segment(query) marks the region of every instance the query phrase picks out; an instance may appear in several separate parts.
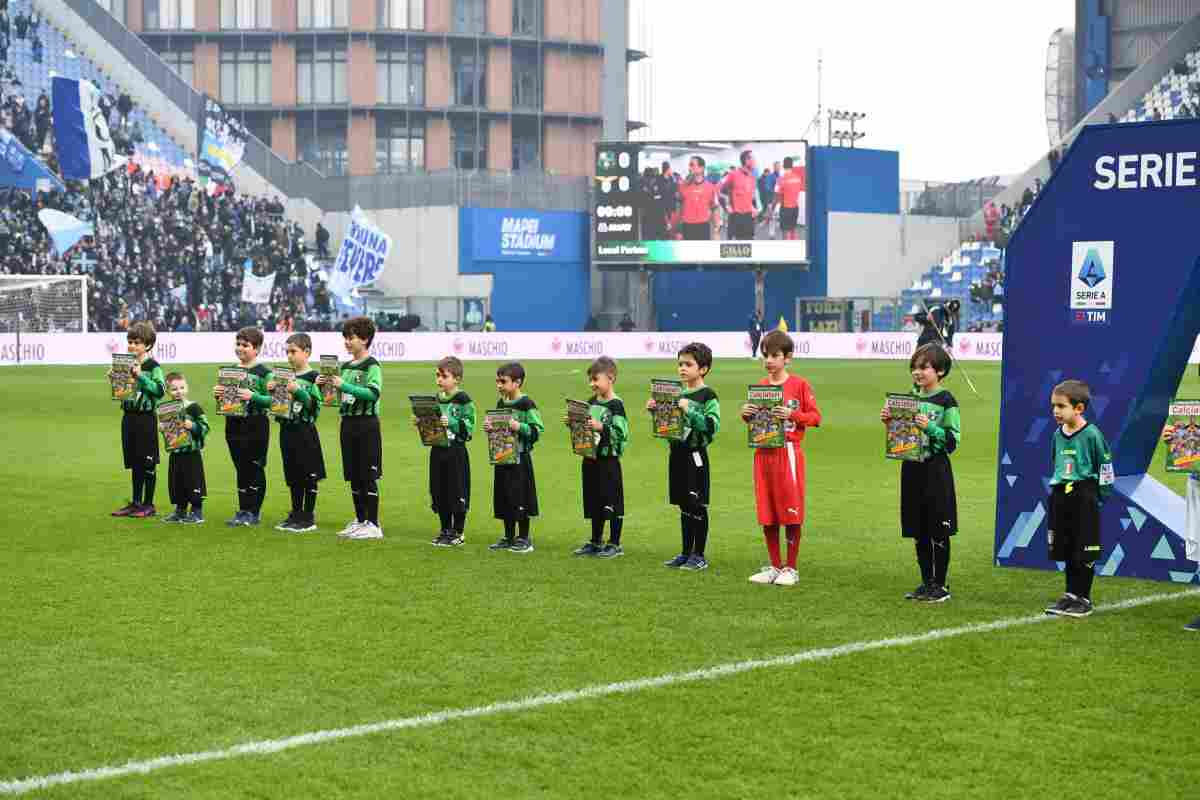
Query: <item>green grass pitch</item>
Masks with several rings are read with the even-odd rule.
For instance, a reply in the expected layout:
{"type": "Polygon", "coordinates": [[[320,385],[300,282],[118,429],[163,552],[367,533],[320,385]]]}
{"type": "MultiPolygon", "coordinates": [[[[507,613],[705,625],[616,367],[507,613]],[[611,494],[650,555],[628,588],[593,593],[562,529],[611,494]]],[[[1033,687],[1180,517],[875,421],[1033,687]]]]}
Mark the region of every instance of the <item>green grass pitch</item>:
{"type": "MultiPolygon", "coordinates": [[[[323,483],[318,505],[319,534],[288,535],[272,530],[289,506],[274,431],[263,527],[230,529],[221,524],[234,508],[233,471],[208,391],[214,366],[183,367],[215,427],[205,457],[210,493],[203,527],[109,518],[128,499],[129,481],[120,464],[118,406],[107,399],[103,368],[11,368],[0,373],[6,410],[0,448],[3,531],[0,576],[0,782],[360,724],[1037,613],[1063,590],[1059,575],[992,567],[999,366],[970,364],[981,398],[953,374],[947,383],[962,405],[964,442],[954,457],[962,530],[953,543],[950,602],[932,607],[901,599],[919,581],[911,544],[898,534],[898,464],[882,459],[882,394],[907,387],[903,362],[802,362],[791,370],[811,380],[825,423],[808,435],[808,515],[796,588],[749,585],[767,555],[754,519],[750,452],[736,409],[762,367],[745,359],[719,361],[709,380],[723,401],[724,425],[713,450],[711,570],[683,575],[660,566],[679,546],[678,513],[666,503],[666,447],[650,437],[644,406],[649,378],[674,374],[672,362],[624,362],[616,386],[630,411],[633,441],[624,463],[627,505],[624,559],[574,560],[570,551],[588,537],[580,506],[579,469],[560,419],[563,397],[587,398],[582,362],[529,362],[527,387],[549,424],[534,454],[542,513],[533,526],[535,554],[489,553],[501,525],[491,518],[491,476],[482,439],[471,442],[474,489],[464,549],[430,547],[437,526],[427,495],[427,456],[409,422],[406,395],[434,390],[431,364],[385,365],[382,542],[339,542],[333,534],[352,516],[348,489],[341,480],[336,414],[324,413],[319,423],[331,478],[323,483]]],[[[678,797],[1186,797],[1195,792],[1197,637],[1180,626],[1200,611],[1200,596],[1070,620],[1062,620],[587,700],[43,790],[34,796],[83,798],[678,797]]],[[[1179,589],[1159,584],[1101,577],[1094,588],[1098,604],[1179,589]]],[[[494,404],[494,364],[468,363],[465,387],[482,410],[494,404]]],[[[167,509],[164,467],[155,500],[167,509]]]]}

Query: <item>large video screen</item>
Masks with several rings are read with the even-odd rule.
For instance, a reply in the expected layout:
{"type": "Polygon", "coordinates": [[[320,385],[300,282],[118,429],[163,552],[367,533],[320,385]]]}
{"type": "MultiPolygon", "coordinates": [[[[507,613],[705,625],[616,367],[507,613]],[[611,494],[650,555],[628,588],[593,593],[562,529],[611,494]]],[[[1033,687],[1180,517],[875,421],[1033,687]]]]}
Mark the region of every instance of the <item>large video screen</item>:
{"type": "Polygon", "coordinates": [[[595,262],[635,264],[792,263],[807,266],[806,141],[656,142],[598,142],[596,149],[593,225],[593,254],[595,262]]]}

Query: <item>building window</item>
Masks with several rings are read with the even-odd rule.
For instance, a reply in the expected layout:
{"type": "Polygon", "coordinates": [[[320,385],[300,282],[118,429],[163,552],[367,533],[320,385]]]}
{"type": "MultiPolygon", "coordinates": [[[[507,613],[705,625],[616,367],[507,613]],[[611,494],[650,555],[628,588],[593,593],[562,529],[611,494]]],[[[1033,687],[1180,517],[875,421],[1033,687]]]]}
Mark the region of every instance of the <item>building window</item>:
{"type": "Polygon", "coordinates": [[[378,0],[378,27],[385,29],[395,29],[424,30],[424,22],[425,0],[378,0]]]}
{"type": "Polygon", "coordinates": [[[346,175],[348,161],[347,148],[347,120],[344,112],[333,112],[328,114],[316,115],[312,113],[300,113],[297,118],[297,142],[301,158],[326,176],[346,175]]]}
{"type": "Polygon", "coordinates": [[[165,50],[158,53],[163,60],[181,79],[189,85],[194,85],[194,52],[191,48],[178,50],[165,50]]]}
{"type": "Polygon", "coordinates": [[[122,24],[126,24],[126,0],[95,0],[98,6],[107,12],[122,24]]]}
{"type": "Polygon", "coordinates": [[[394,174],[424,171],[424,122],[417,120],[406,121],[406,114],[381,114],[377,119],[376,142],[376,172],[382,174],[394,174]]]}
{"type": "Polygon", "coordinates": [[[195,26],[195,0],[145,0],[143,19],[144,28],[148,30],[193,30],[195,26]]]}
{"type": "Polygon", "coordinates": [[[454,0],[453,31],[457,33],[469,33],[482,34],[486,32],[486,0],[454,0]]]}
{"type": "Polygon", "coordinates": [[[298,29],[325,29],[348,28],[348,6],[349,0],[298,0],[298,29]]]}
{"type": "Polygon", "coordinates": [[[542,69],[541,58],[537,48],[532,46],[518,46],[514,45],[512,49],[512,103],[514,109],[542,110],[542,69]]]}
{"type": "Polygon", "coordinates": [[[221,19],[220,23],[222,29],[271,29],[271,10],[272,0],[221,0],[221,19]]]}
{"type": "Polygon", "coordinates": [[[453,120],[451,131],[451,145],[454,156],[454,166],[461,170],[487,169],[487,152],[486,145],[488,133],[487,122],[476,118],[453,120]]]}
{"type": "Polygon", "coordinates": [[[348,103],[347,66],[346,51],[343,46],[322,49],[297,51],[297,95],[299,104],[348,103]]]}
{"type": "Polygon", "coordinates": [[[543,11],[544,5],[543,0],[513,0],[513,36],[520,37],[532,37],[541,38],[543,29],[543,11]]]}
{"type": "Polygon", "coordinates": [[[270,105],[272,101],[271,58],[270,49],[222,49],[220,53],[220,68],[221,72],[220,95],[223,102],[227,104],[244,105],[270,105]]]}
{"type": "Polygon", "coordinates": [[[541,125],[539,120],[533,119],[514,119],[512,123],[512,170],[541,170],[541,125]]]}
{"type": "Polygon", "coordinates": [[[402,46],[390,48],[381,45],[376,49],[378,102],[382,104],[411,105],[424,105],[424,78],[425,74],[424,51],[418,43],[411,49],[406,49],[402,46]]]}
{"type": "Polygon", "coordinates": [[[482,106],[486,105],[485,54],[474,46],[469,45],[464,47],[453,47],[452,52],[452,67],[454,79],[454,104],[462,106],[482,106]]]}

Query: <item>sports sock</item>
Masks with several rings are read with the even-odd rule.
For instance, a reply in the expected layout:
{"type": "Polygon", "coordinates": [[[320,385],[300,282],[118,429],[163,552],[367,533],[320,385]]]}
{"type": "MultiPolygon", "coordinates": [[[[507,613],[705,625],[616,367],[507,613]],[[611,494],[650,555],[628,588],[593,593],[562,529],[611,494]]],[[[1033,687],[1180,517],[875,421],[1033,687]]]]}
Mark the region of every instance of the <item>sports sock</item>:
{"type": "Polygon", "coordinates": [[[932,578],[935,585],[945,587],[947,583],[948,571],[950,556],[950,540],[948,536],[941,538],[930,538],[933,550],[933,574],[932,578]]]}
{"type": "Polygon", "coordinates": [[[450,512],[444,511],[438,511],[439,518],[440,530],[445,531],[452,529],[452,516],[450,512]]]}
{"type": "Polygon", "coordinates": [[[1091,597],[1091,591],[1095,575],[1094,568],[1094,562],[1081,562],[1079,565],[1079,590],[1076,594],[1080,597],[1090,601],[1091,597]]]}
{"type": "Polygon", "coordinates": [[[461,512],[454,512],[451,516],[451,529],[460,534],[462,534],[465,529],[466,511],[461,512]]]}
{"type": "Polygon", "coordinates": [[[304,486],[297,484],[289,485],[291,500],[291,509],[292,515],[296,515],[302,513],[304,501],[304,486]]]}
{"type": "Polygon", "coordinates": [[[310,481],[304,488],[303,504],[302,509],[303,513],[310,517],[314,514],[317,499],[318,489],[316,481],[310,481]]]}
{"type": "Polygon", "coordinates": [[[132,488],[131,503],[134,505],[141,505],[145,479],[142,469],[135,467],[132,471],[132,488]]]}
{"type": "Polygon", "coordinates": [[[505,539],[511,542],[515,537],[516,524],[515,520],[507,519],[503,519],[504,529],[504,535],[505,539]]]}
{"type": "Polygon", "coordinates": [[[920,536],[914,539],[916,555],[920,570],[923,585],[931,585],[933,582],[933,562],[932,543],[929,537],[925,536],[920,536]]]}
{"type": "Polygon", "coordinates": [[[361,523],[366,520],[365,512],[364,495],[365,491],[361,484],[356,481],[351,484],[351,492],[357,521],[361,523]]]}
{"type": "Polygon", "coordinates": [[[529,518],[519,520],[517,523],[518,529],[518,538],[530,540],[530,522],[529,518]]]}
{"type": "Polygon", "coordinates": [[[621,542],[621,537],[623,526],[623,517],[613,517],[610,521],[610,532],[609,543],[615,546],[619,546],[621,542]]]}
{"type": "Polygon", "coordinates": [[[591,519],[591,534],[590,543],[599,546],[602,542],[603,536],[604,518],[597,516],[591,519]]]}
{"type": "Polygon", "coordinates": [[[379,491],[377,482],[373,480],[367,483],[365,487],[364,501],[364,511],[366,516],[366,520],[378,526],[379,520],[379,491]]]}
{"type": "Polygon", "coordinates": [[[709,520],[707,508],[702,506],[699,510],[697,516],[691,520],[693,532],[693,544],[692,553],[704,558],[709,529],[709,520]]]}
{"type": "Polygon", "coordinates": [[[782,564],[782,559],[780,549],[780,525],[763,525],[764,536],[770,559],[771,565],[777,569],[781,568],[782,564]]]}
{"type": "Polygon", "coordinates": [[[145,470],[144,475],[143,505],[149,506],[153,505],[156,485],[156,472],[152,467],[145,470]]]}
{"type": "Polygon", "coordinates": [[[786,563],[789,568],[795,569],[797,564],[798,553],[802,536],[802,526],[796,525],[790,525],[786,527],[787,553],[787,559],[786,563]]]}
{"type": "Polygon", "coordinates": [[[175,513],[181,516],[187,513],[187,506],[186,502],[181,504],[176,504],[175,509],[175,513]]]}
{"type": "Polygon", "coordinates": [[[682,545],[681,554],[685,555],[689,555],[693,552],[694,542],[694,535],[692,525],[692,521],[686,512],[681,511],[680,517],[682,545]]]}
{"type": "Polygon", "coordinates": [[[198,514],[202,514],[202,510],[203,500],[193,500],[191,504],[192,509],[193,513],[198,514]]]}

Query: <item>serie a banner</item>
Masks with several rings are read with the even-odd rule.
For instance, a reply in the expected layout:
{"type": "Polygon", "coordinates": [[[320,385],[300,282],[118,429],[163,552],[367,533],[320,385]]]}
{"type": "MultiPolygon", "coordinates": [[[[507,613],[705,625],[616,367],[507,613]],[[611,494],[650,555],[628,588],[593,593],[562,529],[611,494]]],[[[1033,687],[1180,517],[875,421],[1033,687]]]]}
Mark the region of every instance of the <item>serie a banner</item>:
{"type": "Polygon", "coordinates": [[[236,117],[229,114],[213,99],[206,95],[204,118],[199,132],[200,150],[197,160],[209,166],[212,177],[219,182],[225,182],[231,176],[234,169],[242,160],[249,134],[247,130],[236,117]]]}
{"type": "Polygon", "coordinates": [[[381,275],[392,246],[391,238],[368,219],[360,207],[355,206],[352,215],[351,224],[344,237],[327,282],[329,289],[339,297],[346,297],[356,288],[366,285],[378,279],[381,275]]]}

